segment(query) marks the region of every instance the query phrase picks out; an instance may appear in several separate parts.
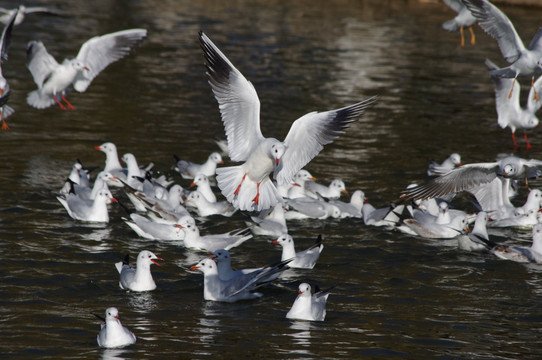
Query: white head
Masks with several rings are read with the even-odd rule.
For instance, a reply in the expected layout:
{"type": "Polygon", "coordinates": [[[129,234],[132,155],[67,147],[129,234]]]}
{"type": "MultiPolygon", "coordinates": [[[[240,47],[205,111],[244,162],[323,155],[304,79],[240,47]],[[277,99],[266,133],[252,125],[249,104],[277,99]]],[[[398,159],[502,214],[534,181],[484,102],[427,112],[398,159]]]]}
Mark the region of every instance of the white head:
{"type": "Polygon", "coordinates": [[[345,187],[345,183],[340,179],[334,179],[330,184],[330,188],[333,188],[345,194],[349,194],[348,193],[345,187]]]}
{"type": "Polygon", "coordinates": [[[190,270],[198,270],[204,273],[205,274],[210,274],[217,273],[217,265],[214,260],[210,259],[211,258],[208,258],[201,260],[198,264],[191,266],[190,270]]]}
{"type": "Polygon", "coordinates": [[[210,154],[208,159],[216,163],[217,164],[223,164],[224,162],[221,156],[218,152],[214,152],[210,154]]]}
{"type": "Polygon", "coordinates": [[[115,307],[110,307],[105,310],[105,319],[106,323],[112,322],[112,321],[116,322],[120,322],[119,320],[118,309],[115,307]]]}
{"type": "Polygon", "coordinates": [[[117,154],[117,149],[115,144],[110,142],[106,142],[99,146],[96,146],[95,149],[98,150],[99,150],[107,154],[117,154]]]}
{"type": "Polygon", "coordinates": [[[156,261],[158,260],[162,260],[164,259],[158,257],[153,253],[152,252],[147,250],[142,250],[139,254],[137,258],[137,267],[142,266],[150,267],[151,264],[154,264],[158,266],[162,266],[156,261]]]}
{"type": "Polygon", "coordinates": [[[292,236],[286,233],[279,236],[275,241],[274,239],[273,244],[278,244],[282,246],[286,246],[288,244],[293,244],[293,240],[292,236]]]}
{"type": "Polygon", "coordinates": [[[269,143],[268,148],[268,156],[272,159],[274,159],[274,163],[277,167],[279,163],[286,150],[286,146],[281,142],[277,140],[272,138],[269,138],[265,140],[269,143]]]}
{"type": "Polygon", "coordinates": [[[305,296],[303,297],[309,296],[310,298],[311,294],[311,286],[307,283],[301,283],[298,288],[298,292],[299,296],[305,296]]]}
{"type": "Polygon", "coordinates": [[[461,164],[461,158],[459,154],[458,153],[454,153],[449,156],[449,160],[456,166],[460,166],[461,164]]]}

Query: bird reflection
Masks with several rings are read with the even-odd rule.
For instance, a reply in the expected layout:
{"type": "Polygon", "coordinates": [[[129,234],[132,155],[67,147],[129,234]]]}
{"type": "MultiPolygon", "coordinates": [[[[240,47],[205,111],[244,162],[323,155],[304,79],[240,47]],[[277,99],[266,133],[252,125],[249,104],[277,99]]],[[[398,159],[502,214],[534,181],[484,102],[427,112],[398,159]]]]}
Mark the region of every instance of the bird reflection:
{"type": "Polygon", "coordinates": [[[206,344],[212,344],[216,343],[215,337],[221,333],[220,327],[221,327],[220,323],[220,319],[208,318],[206,314],[205,317],[201,317],[198,322],[199,322],[198,331],[200,332],[199,339],[201,343],[206,344]]]}
{"type": "Polygon", "coordinates": [[[134,308],[137,312],[147,313],[157,309],[158,305],[156,300],[154,298],[152,292],[131,292],[131,295],[129,299],[130,306],[134,308]]]}
{"type": "Polygon", "coordinates": [[[133,352],[129,350],[123,349],[104,349],[102,350],[101,359],[104,360],[111,360],[115,359],[115,360],[132,358],[133,354],[133,352]]]}
{"type": "MultiPolygon", "coordinates": [[[[312,326],[311,322],[307,321],[293,321],[291,325],[290,324],[290,329],[295,330],[289,336],[293,337],[293,343],[300,346],[309,348],[311,344],[311,333],[310,331],[312,326]]],[[[296,353],[310,354],[310,350],[297,349],[296,353]]]]}

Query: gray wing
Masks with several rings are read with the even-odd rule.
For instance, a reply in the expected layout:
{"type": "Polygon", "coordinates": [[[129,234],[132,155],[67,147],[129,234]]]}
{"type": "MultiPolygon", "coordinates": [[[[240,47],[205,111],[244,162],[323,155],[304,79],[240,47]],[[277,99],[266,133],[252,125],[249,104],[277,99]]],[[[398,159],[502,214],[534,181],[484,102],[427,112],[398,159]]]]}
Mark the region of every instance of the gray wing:
{"type": "Polygon", "coordinates": [[[11,42],[11,34],[15,19],[18,13],[18,10],[15,10],[11,16],[2,33],[2,35],[0,39],[0,53],[1,59],[7,61],[8,59],[8,54],[7,52],[11,42]]]}
{"type": "MultiPolygon", "coordinates": [[[[515,80],[512,78],[508,78],[496,76],[490,76],[495,86],[495,97],[496,109],[498,116],[498,124],[503,128],[509,125],[511,121],[519,119],[521,110],[519,105],[521,91],[519,81],[515,80]]],[[[485,64],[491,72],[499,69],[497,65],[492,62],[488,59],[486,59],[485,64]]]]}
{"type": "Polygon", "coordinates": [[[406,200],[413,199],[417,199],[421,200],[430,198],[441,197],[447,194],[468,190],[473,188],[478,185],[490,182],[497,177],[497,173],[500,164],[496,163],[485,163],[467,164],[455,169],[424,184],[411,188],[407,189],[402,192],[401,197],[406,200]]]}
{"type": "Polygon", "coordinates": [[[219,106],[228,144],[228,154],[233,161],[245,161],[264,138],[260,128],[260,102],[255,88],[234,66],[227,58],[204,33],[200,31],[200,42],[206,63],[208,80],[219,106]]]}
{"type": "Polygon", "coordinates": [[[48,53],[44,45],[41,41],[30,41],[27,47],[27,62],[26,64],[32,75],[34,80],[38,87],[42,86],[46,78],[48,78],[55,68],[57,68],[59,65],[55,59],[48,53]]]}
{"type": "Polygon", "coordinates": [[[292,125],[284,141],[284,143],[287,149],[281,159],[279,166],[275,169],[274,177],[280,185],[290,183],[296,173],[300,170],[322,150],[323,146],[332,142],[345,131],[349,124],[357,119],[367,108],[376,102],[376,97],[372,97],[366,100],[340,109],[323,112],[312,112],[305,115],[295,121],[292,125]]]}
{"type": "Polygon", "coordinates": [[[515,62],[520,56],[521,52],[525,50],[523,42],[517,33],[512,23],[506,15],[494,5],[485,0],[463,0],[463,2],[477,20],[480,26],[487,33],[496,40],[501,51],[506,60],[510,63],[515,62]]]}
{"type": "Polygon", "coordinates": [[[99,36],[93,37],[83,44],[77,56],[77,58],[82,64],[88,68],[88,71],[80,71],[74,81],[74,89],[80,92],[84,92],[96,76],[110,64],[128,55],[132,49],[142,41],[147,36],[147,30],[143,29],[130,29],[99,36]]]}
{"type": "Polygon", "coordinates": [[[540,52],[542,52],[542,28],[539,28],[537,32],[531,41],[529,45],[529,49],[540,52]]]}
{"type": "Polygon", "coordinates": [[[459,13],[464,7],[463,3],[459,0],[443,0],[445,4],[456,12],[459,13]]]}

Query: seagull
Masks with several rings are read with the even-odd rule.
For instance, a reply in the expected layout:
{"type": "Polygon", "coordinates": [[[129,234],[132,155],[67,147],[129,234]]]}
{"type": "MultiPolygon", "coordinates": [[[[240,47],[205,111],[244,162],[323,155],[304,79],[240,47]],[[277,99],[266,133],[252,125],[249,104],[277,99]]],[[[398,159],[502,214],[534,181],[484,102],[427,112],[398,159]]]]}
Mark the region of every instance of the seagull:
{"type": "Polygon", "coordinates": [[[293,259],[293,261],[288,264],[290,268],[313,269],[324,247],[321,235],[318,236],[314,244],[305,250],[298,252],[295,251],[294,241],[291,235],[287,234],[283,234],[274,241],[273,244],[279,244],[282,248],[281,260],[293,259]]]}
{"type": "Polygon", "coordinates": [[[341,211],[338,206],[336,206],[330,202],[325,201],[308,197],[299,197],[301,198],[290,199],[286,200],[287,210],[284,215],[286,220],[301,219],[307,219],[311,218],[320,219],[326,219],[330,217],[335,218],[341,218],[341,211]]]}
{"type": "Polygon", "coordinates": [[[119,286],[122,289],[134,291],[151,291],[157,288],[152,276],[150,268],[151,264],[160,265],[157,260],[163,260],[150,251],[144,250],[137,255],[136,268],[129,264],[129,255],[126,255],[124,261],[115,263],[115,266],[120,275],[119,286]]]}
{"type": "Polygon", "coordinates": [[[340,218],[355,217],[362,218],[362,209],[364,205],[365,201],[365,193],[361,190],[357,190],[352,193],[352,195],[349,203],[338,200],[331,200],[330,203],[335,206],[340,210],[340,218]]]}
{"type": "MultiPolygon", "coordinates": [[[[116,144],[109,142],[107,142],[95,147],[95,150],[98,150],[104,152],[106,156],[105,165],[104,171],[110,173],[118,179],[126,181],[127,170],[123,168],[119,160],[116,144]]],[[[114,184],[114,186],[121,187],[124,185],[121,183],[119,184],[114,184]]],[[[111,183],[107,185],[112,185],[111,183]]]]}
{"type": "MultiPolygon", "coordinates": [[[[77,195],[81,198],[87,200],[94,200],[99,191],[104,190],[109,190],[107,183],[111,181],[112,182],[118,182],[118,179],[114,177],[109,173],[101,171],[97,176],[92,187],[81,185],[75,183],[70,179],[65,183],[70,185],[69,186],[73,193],[77,195]]],[[[69,191],[65,192],[61,191],[61,195],[68,195],[69,191]]]]}
{"type": "Polygon", "coordinates": [[[180,159],[175,155],[174,156],[176,163],[174,169],[179,172],[183,178],[188,179],[193,179],[198,174],[203,174],[209,177],[215,176],[216,170],[218,164],[224,164],[222,157],[219,153],[213,151],[209,156],[206,162],[202,164],[198,164],[180,159]]]}
{"type": "Polygon", "coordinates": [[[218,168],[216,177],[219,188],[228,201],[241,210],[258,211],[269,208],[282,201],[282,197],[268,175],[273,172],[278,185],[289,184],[296,173],[300,170],[322,150],[323,146],[332,142],[375,101],[375,97],[359,103],[339,109],[320,113],[312,112],[301,117],[293,123],[284,141],[263,137],[260,128],[260,102],[254,87],[234,66],[203,32],[200,32],[200,41],[206,62],[208,81],[218,102],[227,138],[229,156],[233,162],[243,162],[243,165],[218,168]]]}
{"type": "Polygon", "coordinates": [[[278,188],[280,192],[283,187],[287,188],[284,195],[281,191],[282,196],[287,198],[292,199],[300,197],[305,197],[307,196],[305,188],[305,183],[308,181],[316,181],[316,177],[313,177],[311,173],[304,169],[302,169],[294,176],[293,183],[279,187],[278,188]]]}
{"type": "Polygon", "coordinates": [[[112,202],[118,202],[111,194],[109,190],[105,190],[101,189],[94,200],[86,200],[76,195],[70,194],[64,197],[57,197],[58,201],[62,204],[67,211],[70,217],[76,220],[91,222],[99,222],[108,223],[109,219],[107,203],[112,202]]]}
{"type": "Polygon", "coordinates": [[[97,336],[97,342],[100,347],[105,348],[118,348],[134,344],[136,341],[136,336],[129,330],[121,324],[118,314],[118,309],[115,307],[108,307],[105,312],[105,318],[95,314],[95,316],[104,322],[98,335],[97,336]]]}
{"type": "Polygon", "coordinates": [[[197,190],[204,196],[206,200],[212,203],[216,203],[217,199],[211,188],[210,183],[208,178],[205,174],[201,173],[198,173],[194,178],[191,184],[190,183],[190,187],[196,187],[197,190]]]}
{"type": "Polygon", "coordinates": [[[257,292],[252,292],[258,287],[268,283],[268,278],[289,268],[287,265],[288,261],[282,262],[276,265],[272,265],[265,268],[261,271],[252,273],[250,276],[236,277],[229,280],[222,280],[219,276],[217,264],[210,258],[206,258],[190,268],[192,270],[198,270],[204,273],[204,299],[207,300],[225,302],[235,302],[241,300],[261,298],[264,294],[257,292]]]}
{"type": "Polygon", "coordinates": [[[270,209],[263,210],[258,216],[251,216],[252,222],[245,222],[255,236],[256,235],[271,236],[276,237],[288,232],[285,216],[285,211],[281,204],[277,203],[270,209]]]}
{"type": "Polygon", "coordinates": [[[524,159],[513,156],[507,156],[495,162],[465,164],[445,174],[435,178],[424,184],[408,188],[402,192],[401,198],[405,200],[413,199],[418,200],[441,197],[448,194],[463,191],[468,191],[475,188],[481,184],[485,184],[489,183],[498,177],[507,178],[519,178],[523,176],[526,178],[536,177],[540,175],[540,170],[536,167],[542,165],[542,161],[533,159],[529,160],[524,159]]]}
{"type": "Polygon", "coordinates": [[[434,161],[430,161],[427,172],[428,176],[436,176],[444,174],[457,167],[462,165],[461,162],[461,156],[457,153],[453,153],[440,164],[434,161]]]}
{"type": "MultiPolygon", "coordinates": [[[[477,20],[479,25],[485,32],[496,40],[503,56],[511,65],[501,69],[491,71],[492,76],[516,79],[520,75],[532,75],[532,86],[534,83],[534,74],[542,71],[541,63],[542,59],[542,28],[537,31],[528,48],[525,47],[522,40],[517,33],[512,23],[506,15],[494,5],[486,0],[463,0],[463,2],[477,20]]],[[[538,100],[538,96],[535,90],[534,95],[535,100],[538,100]]],[[[508,97],[512,97],[513,86],[508,97]]]]}
{"type": "MultiPolygon", "coordinates": [[[[406,219],[402,222],[411,230],[410,234],[414,233],[419,236],[430,239],[449,239],[457,237],[466,231],[468,223],[466,215],[460,215],[451,219],[449,223],[440,224],[436,222],[419,221],[415,219],[406,219]]],[[[404,231],[406,229],[400,228],[399,229],[404,231]]]]}
{"type": "Polygon", "coordinates": [[[393,227],[400,221],[399,214],[403,213],[405,206],[402,204],[398,205],[392,204],[386,207],[376,209],[373,205],[368,202],[366,198],[364,204],[361,210],[364,223],[366,225],[381,227],[393,227]]]}
{"type": "Polygon", "coordinates": [[[49,107],[56,102],[62,110],[75,110],[65,97],[66,90],[71,84],[77,92],[84,92],[96,76],[110,64],[117,61],[127,55],[148,34],[146,29],[130,29],[91,38],[82,45],[77,56],[70,60],[66,59],[62,64],[58,64],[56,60],[49,54],[41,41],[30,41],[27,47],[27,66],[31,73],[38,89],[29,93],[27,97],[27,103],[35,108],[42,109],[49,107]],[[65,107],[57,96],[66,103],[65,107]]]}
{"type": "Polygon", "coordinates": [[[480,211],[477,215],[474,224],[472,231],[471,231],[466,234],[462,234],[457,237],[458,243],[458,248],[462,250],[469,251],[485,251],[489,250],[497,245],[497,244],[490,240],[487,230],[487,224],[490,219],[485,211],[480,211]]]}
{"type": "Polygon", "coordinates": [[[122,220],[141,237],[153,240],[183,240],[185,236],[184,232],[173,224],[160,223],[150,220],[144,216],[133,212],[130,216],[131,220],[124,218],[122,220]]]}
{"type": "Polygon", "coordinates": [[[533,241],[531,247],[512,246],[500,245],[494,248],[492,251],[496,256],[503,259],[526,263],[535,263],[539,264],[542,263],[542,224],[538,224],[533,227],[532,233],[533,241]]]}
{"type": "MultiPolygon", "coordinates": [[[[527,106],[524,110],[520,105],[520,86],[519,81],[515,81],[511,79],[503,78],[496,76],[490,76],[495,86],[495,97],[496,109],[498,117],[498,124],[502,129],[509,127],[512,133],[513,144],[516,149],[518,146],[515,136],[516,129],[522,129],[524,132],[524,138],[526,142],[526,150],[533,148],[528,140],[526,130],[536,128],[539,123],[539,119],[535,115],[542,105],[542,102],[535,100],[534,94],[542,90],[542,76],[536,80],[531,88],[529,96],[527,100],[527,106]],[[510,98],[509,94],[510,87],[514,90],[510,98]]],[[[499,68],[487,58],[484,64],[492,71],[499,68]]]]}
{"type": "Polygon", "coordinates": [[[475,46],[475,35],[472,26],[476,23],[476,19],[460,0],[444,0],[445,4],[458,13],[456,17],[443,23],[442,26],[445,30],[455,32],[460,31],[461,40],[460,41],[461,47],[463,47],[465,42],[464,35],[464,28],[467,27],[470,33],[471,37],[471,44],[475,46]]]}
{"type": "Polygon", "coordinates": [[[329,294],[330,289],[321,292],[318,288],[315,289],[315,293],[311,295],[311,286],[307,283],[301,283],[298,288],[298,295],[291,308],[286,315],[286,318],[294,320],[324,321],[326,314],[326,304],[329,294]]]}
{"type": "Polygon", "coordinates": [[[201,236],[198,227],[197,227],[193,218],[189,216],[184,216],[176,226],[184,231],[185,235],[184,240],[184,244],[187,248],[191,248],[199,250],[212,252],[221,249],[229,250],[240,245],[244,242],[252,238],[253,236],[248,228],[239,230],[234,230],[230,232],[221,234],[214,234],[201,236]]]}
{"type": "Polygon", "coordinates": [[[14,24],[16,26],[21,24],[27,14],[40,13],[45,13],[55,15],[61,15],[64,13],[55,9],[51,9],[44,7],[27,7],[23,5],[19,5],[19,7],[14,9],[0,8],[0,13],[3,13],[0,16],[0,22],[7,24],[9,23],[12,16],[16,13],[14,24]]]}
{"type": "Polygon", "coordinates": [[[185,201],[185,205],[192,206],[196,208],[199,216],[204,217],[215,215],[219,215],[227,217],[231,217],[237,210],[230,202],[224,201],[210,202],[200,191],[196,190],[196,191],[191,192],[185,201]]]}
{"type": "Polygon", "coordinates": [[[324,198],[329,199],[339,199],[342,194],[348,194],[344,182],[340,179],[335,179],[328,185],[330,186],[325,186],[310,180],[306,181],[304,185],[306,196],[316,199],[324,198]]]}
{"type": "MultiPolygon", "coordinates": [[[[247,268],[236,270],[231,269],[231,257],[229,251],[225,249],[220,249],[211,253],[214,255],[210,257],[213,259],[217,265],[218,273],[219,278],[224,281],[231,281],[229,280],[242,281],[251,278],[259,272],[264,271],[271,266],[275,266],[275,264],[264,267],[256,268],[247,268]]],[[[278,272],[263,280],[268,282],[276,279],[281,274],[278,272]]]]}
{"type": "Polygon", "coordinates": [[[3,62],[8,60],[8,49],[10,45],[11,41],[11,34],[15,19],[18,13],[18,10],[15,10],[11,15],[4,28],[0,40],[0,116],[2,123],[1,130],[8,130],[9,128],[5,120],[6,118],[14,113],[14,111],[11,107],[7,105],[7,102],[11,93],[9,84],[3,75],[1,65],[3,62]]]}

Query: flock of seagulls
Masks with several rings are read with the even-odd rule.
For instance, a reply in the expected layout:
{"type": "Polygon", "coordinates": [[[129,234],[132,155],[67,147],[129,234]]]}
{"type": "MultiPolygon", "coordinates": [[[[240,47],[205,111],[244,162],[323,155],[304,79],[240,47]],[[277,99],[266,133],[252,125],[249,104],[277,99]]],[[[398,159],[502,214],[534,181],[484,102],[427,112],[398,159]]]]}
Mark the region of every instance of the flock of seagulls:
{"type": "MultiPolygon", "coordinates": [[[[109,223],[109,206],[114,202],[128,213],[122,220],[137,236],[158,241],[168,241],[207,255],[189,270],[203,273],[203,299],[210,301],[232,302],[261,298],[263,287],[277,280],[289,269],[314,269],[324,248],[321,234],[308,249],[297,251],[288,229],[288,221],[307,219],[358,219],[368,226],[378,226],[427,239],[454,239],[462,250],[491,252],[500,258],[521,262],[542,263],[542,226],[539,222],[542,194],[538,189],[531,189],[524,205],[515,207],[511,201],[522,183],[540,176],[542,161],[509,156],[489,162],[462,164],[460,154],[454,153],[442,163],[431,162],[427,170],[430,179],[422,185],[410,184],[388,207],[374,208],[361,189],[354,190],[348,202],[341,201],[341,196],[349,193],[339,177],[328,184],[320,184],[304,167],[377,101],[376,96],[333,110],[309,112],[293,122],[283,141],[263,136],[260,127],[260,102],[254,87],[205,33],[199,32],[199,39],[205,62],[207,79],[218,105],[227,143],[222,149],[230,160],[240,164],[225,166],[221,153],[211,153],[206,163],[198,164],[175,156],[173,168],[184,182],[185,187],[164,175],[156,177],[153,165],[141,166],[133,153],[118,154],[115,143],[107,142],[95,147],[106,155],[103,170],[91,180],[91,171],[77,161],[56,197],[71,218],[78,221],[109,223]],[[283,250],[275,263],[256,268],[233,270],[230,252],[255,236],[271,237],[283,250]],[[487,229],[494,227],[532,228],[534,242],[530,248],[493,241],[487,229]],[[207,218],[213,216],[231,217],[237,211],[247,213],[251,219],[224,234],[211,234],[203,227],[207,218]],[[474,213],[453,208],[451,200],[459,192],[471,192],[478,210],[474,213]],[[128,206],[118,199],[123,193],[133,206],[128,206]]],[[[540,107],[539,82],[533,78],[542,68],[542,29],[536,34],[529,48],[525,47],[507,16],[487,0],[443,0],[459,14],[443,25],[446,30],[461,32],[461,45],[464,45],[464,27],[471,32],[471,44],[476,43],[472,27],[475,23],[496,40],[503,55],[510,65],[502,69],[487,59],[486,64],[494,83],[498,125],[511,128],[515,148],[515,131],[530,129],[539,124],[535,114],[540,107]],[[520,85],[516,78],[521,75],[532,76],[532,89],[525,110],[519,104],[520,85]]],[[[40,110],[56,104],[63,110],[74,110],[74,106],[65,98],[68,87],[83,93],[96,76],[110,64],[125,57],[147,37],[146,29],[128,29],[92,38],[83,44],[75,58],[58,63],[40,41],[30,41],[27,48],[27,66],[37,86],[27,97],[28,104],[40,110]]],[[[133,267],[128,256],[114,264],[119,274],[119,289],[132,292],[152,291],[159,286],[152,278],[151,265],[159,266],[162,259],[149,250],[141,250],[133,267]]],[[[284,317],[297,320],[325,321],[326,303],[332,288],[321,290],[317,285],[303,282],[298,285],[298,295],[284,317]]],[[[117,307],[107,307],[104,317],[95,314],[103,323],[97,338],[98,346],[108,348],[123,347],[136,343],[136,336],[120,323],[117,307]]],[[[12,30],[31,9],[20,7],[6,13],[7,18],[0,45],[1,62],[6,60],[12,30]]],[[[3,129],[8,129],[4,119],[14,112],[6,103],[10,90],[0,70],[0,101],[3,129]]],[[[532,148],[525,133],[527,148],[532,148]]]]}

